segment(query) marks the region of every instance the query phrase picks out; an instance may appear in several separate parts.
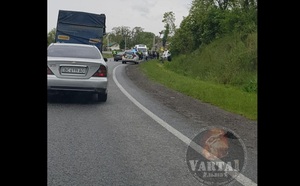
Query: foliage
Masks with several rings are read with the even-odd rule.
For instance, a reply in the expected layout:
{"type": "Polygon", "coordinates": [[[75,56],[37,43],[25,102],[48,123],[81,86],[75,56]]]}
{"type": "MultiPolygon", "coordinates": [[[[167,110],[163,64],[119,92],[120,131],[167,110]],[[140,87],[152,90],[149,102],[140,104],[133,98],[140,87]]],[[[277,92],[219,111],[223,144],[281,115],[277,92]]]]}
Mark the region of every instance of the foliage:
{"type": "Polygon", "coordinates": [[[106,34],[103,39],[104,41],[104,45],[107,45],[107,41],[109,38],[110,43],[115,42],[119,44],[121,49],[124,49],[126,44],[126,49],[134,47],[134,45],[139,44],[144,44],[148,46],[149,47],[153,45],[153,39],[155,36],[155,34],[153,33],[144,31],[144,29],[140,27],[134,27],[132,30],[130,27],[124,26],[120,26],[118,27],[114,27],[112,32],[106,34]]]}
{"type": "Polygon", "coordinates": [[[174,34],[176,28],[175,21],[175,16],[174,12],[170,11],[171,12],[166,12],[164,13],[162,22],[166,25],[165,26],[166,32],[168,29],[168,34],[167,34],[164,35],[167,35],[166,38],[168,35],[169,34],[172,35],[174,34]]]}
{"type": "Polygon", "coordinates": [[[165,49],[167,40],[169,33],[169,24],[167,23],[165,27],[164,34],[162,40],[162,45],[165,49]]]}
{"type": "Polygon", "coordinates": [[[102,53],[103,58],[108,58],[106,59],[110,58],[113,58],[113,54],[111,53],[102,53]]]}
{"type": "Polygon", "coordinates": [[[165,63],[166,68],[175,72],[181,74],[206,81],[227,85],[234,86],[245,91],[256,91],[255,84],[257,81],[257,33],[253,33],[244,38],[244,36],[238,33],[237,33],[215,40],[209,44],[205,45],[189,54],[183,54],[179,55],[175,58],[173,58],[172,63],[165,63]]]}
{"type": "Polygon", "coordinates": [[[160,33],[163,33],[162,44],[163,48],[165,48],[167,43],[168,38],[174,34],[176,28],[175,23],[175,15],[171,10],[170,12],[166,12],[164,13],[162,22],[165,24],[164,27],[165,29],[160,33]]]}
{"type": "Polygon", "coordinates": [[[171,46],[170,48],[173,55],[185,54],[196,50],[201,47],[210,43],[216,39],[229,35],[236,32],[240,33],[245,38],[250,34],[257,30],[257,11],[256,0],[193,0],[192,5],[188,16],[184,18],[179,27],[175,32],[174,36],[171,40],[171,46]]]}
{"type": "Polygon", "coordinates": [[[51,43],[55,42],[55,40],[56,28],[54,28],[48,33],[47,38],[47,45],[48,47],[51,43]]]}

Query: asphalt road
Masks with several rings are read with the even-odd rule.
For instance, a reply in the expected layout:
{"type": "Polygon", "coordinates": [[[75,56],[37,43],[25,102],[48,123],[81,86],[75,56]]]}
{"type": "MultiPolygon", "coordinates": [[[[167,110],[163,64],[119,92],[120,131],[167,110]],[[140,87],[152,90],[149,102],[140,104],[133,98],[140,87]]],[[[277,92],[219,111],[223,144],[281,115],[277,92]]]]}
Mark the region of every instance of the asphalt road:
{"type": "MultiPolygon", "coordinates": [[[[188,145],[188,141],[194,138],[205,127],[212,125],[205,116],[195,120],[194,116],[189,117],[182,111],[167,105],[153,94],[132,80],[133,76],[129,77],[131,63],[124,64],[108,59],[109,69],[108,102],[102,103],[95,102],[95,98],[82,95],[61,96],[49,97],[48,108],[48,186],[61,186],[76,185],[85,186],[99,185],[202,185],[189,171],[186,160],[188,145]]],[[[244,135],[247,131],[239,131],[239,127],[233,127],[243,140],[247,148],[247,158],[244,172],[231,185],[257,185],[257,162],[256,133],[251,136],[244,135]]],[[[231,118],[240,125],[255,125],[252,121],[245,120],[238,117],[231,118]],[[250,123],[239,123],[241,120],[250,123]]],[[[215,110],[215,116],[219,117],[218,108],[210,108],[215,110]]],[[[220,119],[224,124],[224,118],[220,117],[220,119]]],[[[170,99],[174,99],[173,95],[170,99]]]]}

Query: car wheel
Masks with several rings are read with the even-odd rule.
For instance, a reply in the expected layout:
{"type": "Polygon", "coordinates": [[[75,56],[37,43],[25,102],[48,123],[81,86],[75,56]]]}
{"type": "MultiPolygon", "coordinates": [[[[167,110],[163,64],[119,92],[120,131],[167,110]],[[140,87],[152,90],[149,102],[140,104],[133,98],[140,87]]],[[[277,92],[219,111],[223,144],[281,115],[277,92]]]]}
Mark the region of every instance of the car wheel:
{"type": "Polygon", "coordinates": [[[107,93],[98,93],[98,102],[106,102],[107,98],[107,93]]]}

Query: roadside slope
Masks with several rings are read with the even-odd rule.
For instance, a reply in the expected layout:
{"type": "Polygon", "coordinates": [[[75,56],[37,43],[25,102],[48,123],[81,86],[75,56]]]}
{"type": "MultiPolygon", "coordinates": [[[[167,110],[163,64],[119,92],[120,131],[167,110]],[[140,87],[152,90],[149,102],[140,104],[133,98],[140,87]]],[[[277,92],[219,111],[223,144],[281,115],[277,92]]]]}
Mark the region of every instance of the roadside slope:
{"type": "Polygon", "coordinates": [[[203,122],[209,123],[213,126],[223,126],[230,129],[234,131],[241,137],[248,148],[253,149],[256,155],[257,149],[257,122],[248,119],[244,117],[237,114],[231,113],[223,110],[215,106],[200,101],[168,88],[149,79],[142,72],[139,68],[139,65],[126,65],[126,73],[131,80],[141,89],[150,94],[156,99],[168,107],[185,116],[197,122],[203,122]]]}

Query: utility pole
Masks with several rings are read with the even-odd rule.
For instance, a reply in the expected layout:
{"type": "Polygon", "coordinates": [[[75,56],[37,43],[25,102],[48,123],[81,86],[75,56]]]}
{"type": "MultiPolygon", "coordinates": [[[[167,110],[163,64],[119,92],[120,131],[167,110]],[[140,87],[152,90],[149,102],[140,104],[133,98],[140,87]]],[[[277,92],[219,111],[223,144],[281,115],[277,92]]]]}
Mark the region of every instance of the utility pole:
{"type": "Polygon", "coordinates": [[[125,51],[126,49],[126,35],[125,37],[125,51]]]}
{"type": "Polygon", "coordinates": [[[153,42],[152,51],[156,50],[155,49],[155,35],[154,33],[153,42]]]}

